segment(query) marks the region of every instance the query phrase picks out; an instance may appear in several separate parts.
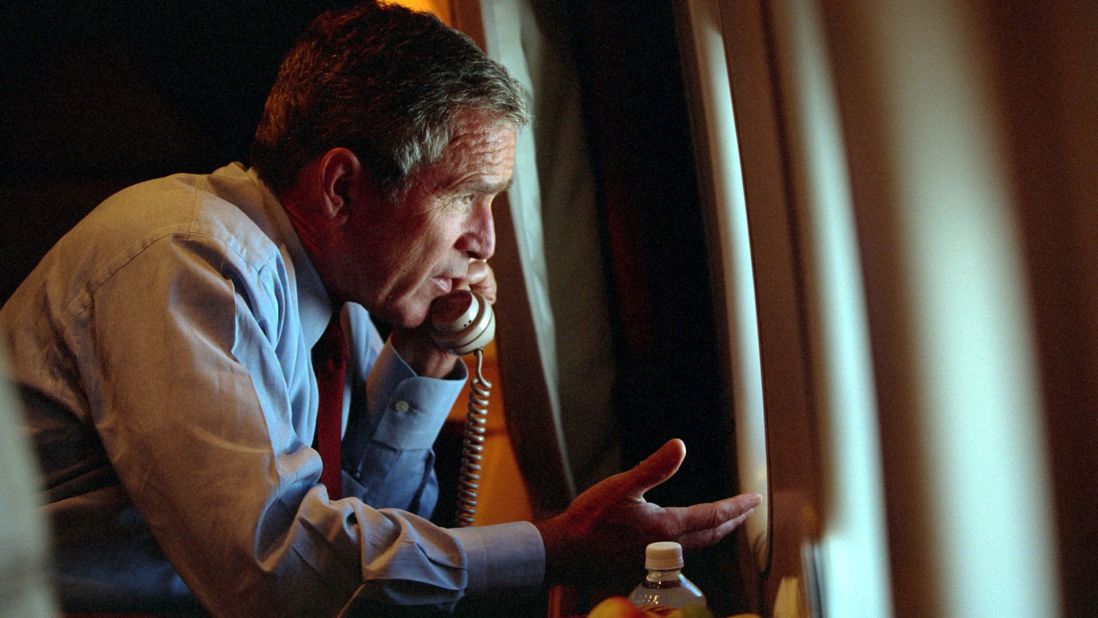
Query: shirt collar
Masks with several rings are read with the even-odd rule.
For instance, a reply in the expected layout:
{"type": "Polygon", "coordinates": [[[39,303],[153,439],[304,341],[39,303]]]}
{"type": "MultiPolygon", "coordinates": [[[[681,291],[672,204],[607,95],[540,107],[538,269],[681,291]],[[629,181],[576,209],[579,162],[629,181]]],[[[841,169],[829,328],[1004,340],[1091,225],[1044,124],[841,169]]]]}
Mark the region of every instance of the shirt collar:
{"type": "Polygon", "coordinates": [[[331,302],[318,273],[304,248],[281,203],[277,197],[262,180],[255,168],[249,168],[247,173],[262,193],[265,207],[290,256],[295,274],[299,313],[303,336],[308,347],[312,348],[321,336],[332,316],[333,310],[331,302]]]}

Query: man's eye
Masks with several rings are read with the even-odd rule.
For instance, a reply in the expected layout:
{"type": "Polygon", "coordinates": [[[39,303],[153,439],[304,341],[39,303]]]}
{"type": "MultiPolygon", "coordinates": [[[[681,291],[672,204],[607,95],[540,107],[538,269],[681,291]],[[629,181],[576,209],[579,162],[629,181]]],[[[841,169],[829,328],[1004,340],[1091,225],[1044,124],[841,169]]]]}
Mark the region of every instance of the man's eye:
{"type": "Polygon", "coordinates": [[[459,206],[466,207],[470,206],[474,204],[476,200],[476,195],[471,193],[469,194],[465,194],[459,195],[454,198],[454,203],[459,206]]]}

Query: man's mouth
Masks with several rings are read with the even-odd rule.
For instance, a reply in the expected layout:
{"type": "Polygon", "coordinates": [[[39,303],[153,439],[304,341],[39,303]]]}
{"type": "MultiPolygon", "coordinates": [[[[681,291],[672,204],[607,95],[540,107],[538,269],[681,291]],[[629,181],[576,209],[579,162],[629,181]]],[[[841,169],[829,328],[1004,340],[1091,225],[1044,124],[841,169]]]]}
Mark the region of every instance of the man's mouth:
{"type": "Polygon", "coordinates": [[[431,278],[436,287],[440,290],[443,295],[450,293],[454,288],[455,279],[445,276],[437,276],[431,278]]]}

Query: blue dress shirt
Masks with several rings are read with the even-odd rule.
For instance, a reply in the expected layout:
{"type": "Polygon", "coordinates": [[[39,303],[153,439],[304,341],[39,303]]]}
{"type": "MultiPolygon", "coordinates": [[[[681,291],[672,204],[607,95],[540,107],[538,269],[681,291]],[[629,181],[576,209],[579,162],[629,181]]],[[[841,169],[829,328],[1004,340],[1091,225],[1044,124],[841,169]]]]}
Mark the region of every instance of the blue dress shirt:
{"type": "Polygon", "coordinates": [[[313,448],[318,394],[309,352],[333,315],[327,296],[280,203],[253,172],[234,163],[209,175],[176,175],[127,188],[101,204],[55,246],[0,311],[0,336],[11,352],[11,376],[23,389],[29,429],[47,482],[44,508],[52,518],[56,581],[66,608],[97,611],[186,609],[200,606],[218,615],[334,615],[361,598],[450,609],[468,592],[537,588],[544,572],[544,549],[536,529],[528,522],[448,530],[427,522],[437,496],[431,446],[466,376],[461,363],[452,380],[418,377],[379,335],[362,306],[349,304],[339,313],[351,351],[344,415],[343,499],[332,501],[319,481],[322,460],[313,448]]]}

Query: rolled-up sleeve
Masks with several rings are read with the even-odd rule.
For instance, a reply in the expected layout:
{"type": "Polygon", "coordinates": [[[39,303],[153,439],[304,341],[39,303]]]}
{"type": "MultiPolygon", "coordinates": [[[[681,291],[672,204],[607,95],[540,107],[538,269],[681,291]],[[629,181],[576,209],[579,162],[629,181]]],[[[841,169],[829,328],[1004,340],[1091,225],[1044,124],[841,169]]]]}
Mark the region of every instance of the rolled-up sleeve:
{"type": "Polygon", "coordinates": [[[438,490],[434,467],[433,444],[464,382],[465,370],[462,363],[453,379],[436,379],[417,376],[388,343],[377,353],[361,397],[353,397],[347,429],[343,442],[344,495],[354,495],[376,508],[390,507],[404,509],[429,518],[437,502],[438,490]]]}

